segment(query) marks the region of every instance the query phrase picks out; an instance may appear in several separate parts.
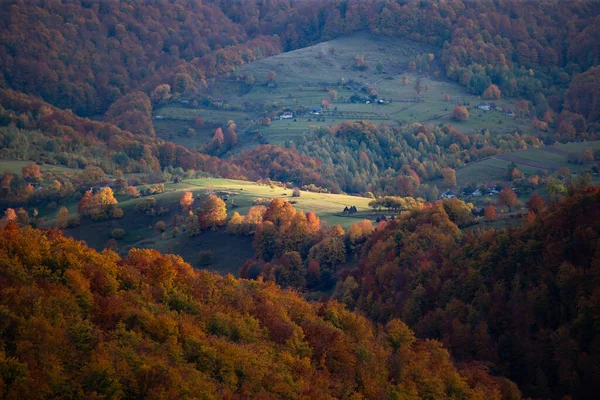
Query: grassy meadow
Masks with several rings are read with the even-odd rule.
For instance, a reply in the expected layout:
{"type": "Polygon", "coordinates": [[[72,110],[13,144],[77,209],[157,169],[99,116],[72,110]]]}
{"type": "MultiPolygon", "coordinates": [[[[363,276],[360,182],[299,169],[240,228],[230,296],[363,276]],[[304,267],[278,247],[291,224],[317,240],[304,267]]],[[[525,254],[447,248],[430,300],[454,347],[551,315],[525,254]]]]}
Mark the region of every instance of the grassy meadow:
{"type": "MultiPolygon", "coordinates": [[[[153,114],[166,118],[155,121],[158,136],[189,147],[195,147],[209,140],[216,126],[225,126],[228,120],[236,121],[239,138],[239,150],[257,145],[256,130],[263,134],[262,143],[280,144],[301,137],[304,132],[322,126],[328,126],[348,120],[369,120],[376,123],[402,121],[409,122],[452,123],[465,133],[487,129],[494,132],[529,130],[529,122],[504,116],[498,111],[484,112],[472,107],[469,120],[462,122],[450,121],[450,115],[455,102],[468,103],[473,107],[483,100],[470,94],[457,84],[438,77],[436,70],[438,49],[406,40],[370,36],[364,32],[352,35],[263,59],[243,66],[229,76],[218,78],[209,87],[208,97],[225,101],[221,107],[192,107],[175,104],[156,109],[153,114]],[[319,107],[330,89],[337,91],[338,96],[320,116],[299,116],[290,120],[279,120],[275,110],[319,107]],[[353,95],[366,96],[361,87],[377,89],[379,99],[389,100],[388,104],[349,103],[348,99],[353,95]],[[420,55],[425,56],[433,56],[430,72],[421,73],[408,71],[407,64],[420,55]],[[197,130],[194,137],[185,134],[198,114],[205,120],[205,127],[197,130]],[[366,70],[353,68],[356,55],[364,57],[366,70]],[[254,121],[266,115],[272,118],[270,126],[258,125],[254,121]],[[240,76],[254,76],[255,84],[249,85],[235,78],[240,76]],[[275,71],[274,85],[267,85],[267,73],[275,71]],[[416,100],[416,85],[418,79],[422,88],[420,100],[416,100]],[[450,95],[451,101],[444,100],[444,94],[450,95]],[[403,78],[404,74],[409,79],[406,83],[403,78]]],[[[515,99],[496,100],[497,106],[514,108],[515,99]]]]}
{"type": "MultiPolygon", "coordinates": [[[[214,231],[205,231],[195,237],[188,237],[184,232],[174,236],[170,234],[173,225],[172,218],[182,212],[178,201],[184,192],[191,191],[196,199],[194,207],[200,207],[208,192],[227,193],[229,198],[226,202],[229,216],[236,212],[245,215],[256,199],[263,199],[279,197],[295,202],[294,207],[305,212],[313,211],[322,219],[323,223],[331,225],[339,224],[346,229],[352,224],[366,218],[374,218],[374,214],[368,207],[369,199],[346,195],[314,193],[301,191],[301,197],[292,197],[292,189],[275,188],[246,181],[204,178],[184,181],[176,184],[171,183],[165,184],[165,193],[149,196],[156,199],[156,210],[163,208],[169,212],[159,216],[140,215],[135,212],[135,206],[148,197],[134,199],[118,196],[119,205],[124,211],[124,217],[116,220],[94,221],[83,218],[79,227],[66,229],[65,234],[87,242],[91,247],[102,249],[111,236],[113,229],[120,228],[126,231],[126,236],[118,241],[119,252],[125,253],[131,248],[146,248],[179,255],[195,266],[236,275],[242,263],[253,257],[252,237],[237,237],[226,234],[224,228],[214,231]],[[213,262],[209,265],[200,265],[200,251],[213,251],[213,262]],[[343,215],[344,206],[356,206],[359,212],[355,216],[343,215]],[[155,226],[158,221],[166,221],[168,228],[165,235],[156,231],[155,226]]],[[[53,226],[57,210],[45,212],[46,226],[53,226]]],[[[77,204],[73,202],[66,205],[72,214],[77,213],[77,204]]]]}
{"type": "Polygon", "coordinates": [[[537,174],[552,173],[563,167],[568,167],[572,172],[581,173],[589,170],[592,165],[579,165],[568,162],[568,154],[573,152],[576,153],[581,153],[587,148],[594,150],[600,150],[600,141],[592,141],[577,143],[561,144],[525,150],[502,154],[484,159],[470,164],[462,168],[456,170],[457,182],[459,186],[464,186],[472,182],[501,181],[506,179],[506,171],[511,162],[514,162],[519,170],[528,176],[537,174]]]}

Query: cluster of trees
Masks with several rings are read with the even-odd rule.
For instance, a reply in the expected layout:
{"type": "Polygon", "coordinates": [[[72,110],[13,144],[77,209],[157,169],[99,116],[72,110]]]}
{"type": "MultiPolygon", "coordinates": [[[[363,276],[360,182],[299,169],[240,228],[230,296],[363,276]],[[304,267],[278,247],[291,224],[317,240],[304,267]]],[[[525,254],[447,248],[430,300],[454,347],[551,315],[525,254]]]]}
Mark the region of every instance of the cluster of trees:
{"type": "Polygon", "coordinates": [[[369,202],[369,207],[379,210],[385,208],[389,211],[393,210],[397,213],[402,211],[406,211],[416,209],[422,207],[426,202],[421,198],[406,197],[388,196],[383,196],[369,202]]]}
{"type": "Polygon", "coordinates": [[[339,192],[340,188],[333,178],[331,173],[329,173],[322,167],[322,163],[316,159],[308,152],[300,152],[292,147],[282,147],[271,145],[261,145],[244,152],[232,159],[232,162],[242,170],[247,171],[251,171],[274,180],[282,182],[292,182],[298,186],[302,186],[306,184],[312,184],[322,187],[326,187],[333,192],[339,192]]]}
{"type": "Polygon", "coordinates": [[[85,192],[78,204],[78,212],[81,217],[89,217],[95,220],[110,219],[121,218],[124,214],[121,208],[117,207],[118,203],[117,199],[114,196],[113,190],[109,187],[104,187],[94,193],[91,189],[85,192]]]}
{"type": "Polygon", "coordinates": [[[368,121],[347,122],[304,135],[292,148],[302,154],[317,160],[321,178],[330,186],[332,181],[343,191],[351,193],[363,193],[372,192],[379,195],[406,196],[418,196],[430,200],[437,199],[439,194],[438,188],[424,183],[428,181],[444,178],[444,187],[456,187],[455,169],[473,161],[503,152],[542,146],[540,138],[528,135],[501,133],[491,135],[489,131],[476,132],[464,134],[451,125],[444,126],[426,125],[417,123],[396,125],[391,127],[385,124],[376,125],[368,121]]]}
{"type": "Polygon", "coordinates": [[[496,373],[515,380],[526,395],[538,398],[588,398],[598,390],[597,374],[600,361],[597,328],[600,287],[598,242],[600,229],[600,188],[583,189],[564,201],[547,207],[541,197],[534,195],[527,204],[530,213],[521,226],[508,229],[477,232],[460,230],[444,204],[435,203],[403,215],[376,231],[363,246],[364,251],[356,268],[340,279],[334,297],[376,321],[384,323],[394,318],[401,318],[422,338],[436,338],[452,349],[454,357],[463,362],[480,359],[496,373]]]}
{"type": "Polygon", "coordinates": [[[240,269],[240,276],[246,278],[272,280],[285,287],[293,287],[297,289],[309,289],[316,291],[333,284],[335,272],[346,262],[347,254],[367,239],[365,238],[375,230],[372,223],[366,220],[354,225],[346,232],[338,225],[329,228],[324,226],[314,212],[305,213],[294,209],[291,203],[279,198],[274,198],[267,207],[263,205],[251,207],[246,217],[235,212],[227,224],[227,231],[234,235],[254,235],[253,243],[256,259],[247,261],[240,269]]]}
{"type": "Polygon", "coordinates": [[[235,122],[232,120],[228,120],[227,127],[224,131],[221,127],[216,128],[211,141],[202,146],[200,150],[203,153],[219,156],[229,151],[236,145],[238,141],[235,122]]]}
{"type": "MultiPolygon", "coordinates": [[[[202,230],[212,229],[213,230],[225,225],[227,221],[227,210],[226,203],[219,197],[211,193],[207,197],[202,203],[200,207],[195,208],[193,207],[195,200],[192,192],[184,192],[180,198],[181,214],[173,217],[172,222],[173,227],[171,232],[174,236],[181,231],[185,232],[188,236],[196,236],[200,234],[202,230]]],[[[155,199],[148,199],[153,201],[149,205],[151,210],[150,213],[154,214],[153,210],[155,203],[155,199]]],[[[160,229],[161,233],[165,231],[167,227],[166,222],[160,229]]],[[[148,213],[147,207],[143,207],[139,212],[148,213]]]]}
{"type": "Polygon", "coordinates": [[[132,249],[124,259],[111,251],[97,252],[53,230],[22,229],[11,223],[0,229],[0,258],[6,261],[0,271],[0,312],[2,316],[0,334],[0,396],[7,398],[48,399],[53,398],[135,398],[158,397],[184,398],[194,394],[207,399],[228,398],[369,398],[386,399],[409,398],[519,399],[521,395],[515,384],[503,378],[491,376],[483,365],[473,363],[459,369],[452,364],[448,351],[436,340],[421,340],[402,322],[395,319],[384,325],[377,326],[336,302],[308,303],[292,291],[281,290],[273,284],[225,277],[206,271],[195,270],[179,257],[146,250],[132,249]]]}

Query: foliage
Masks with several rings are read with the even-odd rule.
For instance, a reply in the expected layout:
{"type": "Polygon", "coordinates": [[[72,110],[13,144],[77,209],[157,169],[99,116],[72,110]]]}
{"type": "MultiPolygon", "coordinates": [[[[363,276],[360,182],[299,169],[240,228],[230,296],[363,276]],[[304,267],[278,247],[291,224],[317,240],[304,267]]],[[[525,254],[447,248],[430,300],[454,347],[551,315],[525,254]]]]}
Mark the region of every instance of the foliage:
{"type": "Polygon", "coordinates": [[[520,202],[516,194],[513,189],[509,187],[504,187],[498,196],[498,202],[500,205],[504,205],[508,207],[511,212],[512,208],[519,204],[520,202]]]}
{"type": "Polygon", "coordinates": [[[81,217],[90,217],[95,220],[119,218],[123,216],[123,211],[117,207],[118,202],[114,196],[113,190],[109,187],[105,187],[93,194],[92,190],[87,190],[78,203],[78,212],[81,217]]]}
{"type": "Polygon", "coordinates": [[[202,210],[198,217],[200,225],[202,229],[210,228],[215,229],[217,227],[225,225],[227,216],[226,211],[226,205],[224,201],[220,198],[216,196],[211,194],[202,206],[202,210]]]}
{"type": "Polygon", "coordinates": [[[191,210],[194,200],[193,193],[188,191],[183,193],[180,199],[180,204],[183,212],[191,210]]]}
{"type": "Polygon", "coordinates": [[[387,196],[383,196],[369,202],[369,207],[376,209],[386,208],[389,211],[393,210],[397,212],[402,211],[410,210],[420,208],[426,202],[421,198],[405,197],[387,196]]]}
{"type": "Polygon", "coordinates": [[[111,237],[118,240],[123,238],[124,237],[126,233],[124,229],[120,228],[114,228],[111,233],[111,237]]]}
{"type": "Polygon", "coordinates": [[[458,105],[456,105],[453,109],[452,113],[451,114],[451,118],[457,121],[465,121],[469,119],[469,113],[466,107],[458,105]]]}
{"type": "Polygon", "coordinates": [[[501,381],[483,372],[477,379],[467,379],[451,362],[448,352],[436,341],[415,339],[411,331],[396,322],[381,332],[365,318],[348,311],[338,303],[309,304],[292,291],[284,291],[271,284],[224,277],[205,271],[195,270],[176,256],[161,254],[153,250],[131,249],[127,257],[121,259],[112,251],[96,252],[56,231],[21,230],[13,224],[0,229],[0,259],[6,261],[0,272],[0,308],[2,315],[0,362],[0,380],[3,397],[37,399],[80,397],[139,398],[161,394],[181,399],[194,393],[206,398],[337,398],[344,397],[390,399],[408,391],[418,398],[434,393],[451,393],[461,398],[500,399],[501,381]],[[37,298],[37,307],[24,299],[37,298]]]}
{"type": "Polygon", "coordinates": [[[199,261],[200,265],[205,266],[211,265],[213,261],[213,255],[212,251],[208,250],[204,250],[206,251],[201,251],[200,254],[199,261]]]}
{"type": "Polygon", "coordinates": [[[482,98],[495,100],[500,98],[501,94],[501,92],[497,85],[492,84],[482,93],[482,98]]]}
{"type": "Polygon", "coordinates": [[[485,219],[489,221],[496,219],[498,215],[498,213],[496,209],[493,205],[489,204],[485,209],[484,214],[485,219]]]}
{"type": "Polygon", "coordinates": [[[522,226],[508,229],[461,233],[439,202],[406,214],[387,224],[368,239],[357,267],[338,282],[334,297],[382,324],[399,317],[420,337],[437,338],[452,348],[454,357],[464,363],[479,359],[499,374],[515,380],[526,395],[536,398],[589,397],[598,388],[597,366],[600,359],[594,322],[598,317],[597,298],[600,288],[598,273],[598,234],[600,226],[600,188],[586,189],[546,210],[538,209],[538,215],[525,220],[522,226]]]}
{"type": "Polygon", "coordinates": [[[588,123],[600,122],[600,66],[596,66],[583,73],[576,75],[570,84],[568,89],[565,93],[565,108],[581,115],[587,119],[588,123]]]}

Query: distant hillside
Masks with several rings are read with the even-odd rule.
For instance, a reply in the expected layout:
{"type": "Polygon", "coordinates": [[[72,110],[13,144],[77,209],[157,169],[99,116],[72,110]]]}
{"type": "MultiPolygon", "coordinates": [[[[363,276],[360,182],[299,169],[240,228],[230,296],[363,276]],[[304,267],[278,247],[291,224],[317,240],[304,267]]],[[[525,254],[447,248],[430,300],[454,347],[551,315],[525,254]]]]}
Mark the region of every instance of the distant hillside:
{"type": "MultiPolygon", "coordinates": [[[[599,8],[597,2],[580,1],[560,2],[432,2],[408,1],[403,4],[378,0],[324,1],[299,1],[219,0],[210,3],[178,1],[159,4],[147,1],[130,3],[112,2],[89,3],[84,1],[55,2],[19,1],[3,1],[0,11],[5,16],[0,23],[0,86],[38,95],[60,108],[70,108],[82,115],[102,113],[116,100],[134,90],[144,89],[149,92],[160,83],[168,83],[176,94],[185,95],[204,89],[207,78],[233,69],[245,63],[286,50],[292,50],[361,30],[368,30],[376,35],[401,37],[443,49],[442,60],[448,77],[465,85],[470,92],[480,96],[492,82],[499,85],[503,93],[512,96],[521,96],[558,110],[562,99],[553,86],[564,88],[572,78],[599,63],[597,38],[599,8]],[[530,67],[538,71],[533,76],[529,71],[530,67]],[[544,98],[535,97],[544,92],[544,98]]],[[[583,112],[576,104],[568,103],[574,111],[583,112]]]]}
{"type": "Polygon", "coordinates": [[[12,223],[0,229],[0,341],[0,397],[7,398],[48,399],[53,398],[200,398],[204,399],[351,398],[387,399],[410,398],[512,399],[521,397],[515,385],[504,379],[490,377],[483,366],[472,364],[459,371],[451,362],[448,352],[436,341],[416,339],[404,323],[396,319],[384,326],[376,326],[337,303],[307,303],[291,291],[283,291],[271,284],[235,279],[193,269],[178,257],[149,250],[133,250],[123,259],[112,252],[97,253],[79,242],[64,238],[56,231],[22,230],[12,223]]]}

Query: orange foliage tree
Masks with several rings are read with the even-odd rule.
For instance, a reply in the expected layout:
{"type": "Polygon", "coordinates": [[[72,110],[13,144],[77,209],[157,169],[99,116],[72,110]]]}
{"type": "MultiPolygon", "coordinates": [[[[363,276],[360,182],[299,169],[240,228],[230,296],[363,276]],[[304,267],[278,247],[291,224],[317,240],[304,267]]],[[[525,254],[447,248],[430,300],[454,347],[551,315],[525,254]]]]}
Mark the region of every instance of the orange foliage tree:
{"type": "Polygon", "coordinates": [[[451,114],[451,118],[457,121],[464,121],[468,120],[469,116],[469,113],[466,107],[457,105],[458,106],[455,106],[451,114]]]}
{"type": "Polygon", "coordinates": [[[481,96],[485,99],[489,99],[496,100],[500,98],[501,94],[501,92],[497,85],[491,84],[491,85],[487,87],[487,88],[481,96]]]}
{"type": "Polygon", "coordinates": [[[498,195],[498,201],[500,205],[508,206],[510,212],[512,208],[520,203],[519,199],[513,189],[509,187],[505,187],[498,195]]]}
{"type": "Polygon", "coordinates": [[[199,220],[200,226],[204,229],[208,228],[215,229],[220,226],[225,225],[227,216],[226,211],[226,203],[220,198],[214,195],[210,195],[208,199],[203,203],[202,210],[198,218],[199,220]]]}

